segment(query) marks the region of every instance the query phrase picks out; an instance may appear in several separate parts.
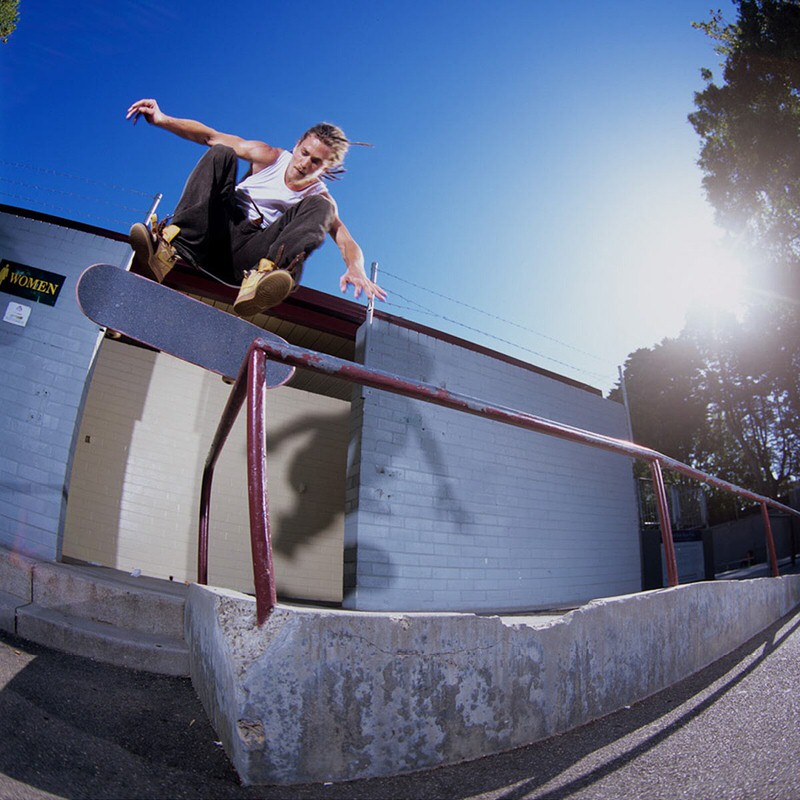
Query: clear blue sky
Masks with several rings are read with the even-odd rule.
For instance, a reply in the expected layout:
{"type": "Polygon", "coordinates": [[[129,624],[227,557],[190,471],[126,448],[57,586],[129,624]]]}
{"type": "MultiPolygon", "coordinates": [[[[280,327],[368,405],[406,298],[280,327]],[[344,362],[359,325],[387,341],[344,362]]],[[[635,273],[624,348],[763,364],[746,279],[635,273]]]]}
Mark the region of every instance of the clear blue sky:
{"type": "MultiPolygon", "coordinates": [[[[711,42],[690,23],[707,19],[712,5],[734,20],[732,3],[701,0],[414,0],[402,3],[379,0],[296,1],[140,0],[22,0],[20,27],[0,50],[0,201],[122,231],[145,214],[154,193],[163,192],[162,212],[171,211],[202,148],[142,123],[134,127],[123,118],[131,101],[154,96],[166,113],[200,120],[220,130],[289,148],[306,127],[322,119],[340,124],[351,138],[375,144],[350,151],[345,179],[332,187],[343,218],[370,261],[380,262],[380,283],[391,293],[386,309],[608,390],[628,353],[679,333],[689,304],[726,301],[740,274],[702,193],[698,138],[687,121],[704,66],[720,72],[711,42]]],[[[306,268],[306,285],[335,294],[343,267],[336,247],[329,241],[306,268]]]]}

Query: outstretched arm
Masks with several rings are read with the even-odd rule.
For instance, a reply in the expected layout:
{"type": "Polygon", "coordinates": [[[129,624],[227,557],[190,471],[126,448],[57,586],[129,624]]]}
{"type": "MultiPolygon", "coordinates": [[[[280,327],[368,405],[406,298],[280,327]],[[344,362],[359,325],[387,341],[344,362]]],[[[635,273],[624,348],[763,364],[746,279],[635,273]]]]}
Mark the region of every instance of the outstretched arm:
{"type": "Polygon", "coordinates": [[[163,113],[154,99],[142,99],[132,104],[127,113],[126,119],[133,119],[134,123],[142,116],[150,124],[168,131],[185,139],[211,147],[218,144],[231,147],[238,157],[251,163],[255,172],[275,162],[281,150],[263,142],[252,140],[246,140],[238,136],[220,132],[198,121],[172,117],[163,113]]]}
{"type": "Polygon", "coordinates": [[[386,299],[386,293],[382,288],[367,277],[364,267],[364,260],[362,250],[337,215],[329,233],[336,243],[341,253],[347,269],[340,279],[340,290],[346,293],[348,284],[352,284],[354,288],[354,296],[357,300],[363,290],[368,299],[376,298],[382,300],[386,299]]]}

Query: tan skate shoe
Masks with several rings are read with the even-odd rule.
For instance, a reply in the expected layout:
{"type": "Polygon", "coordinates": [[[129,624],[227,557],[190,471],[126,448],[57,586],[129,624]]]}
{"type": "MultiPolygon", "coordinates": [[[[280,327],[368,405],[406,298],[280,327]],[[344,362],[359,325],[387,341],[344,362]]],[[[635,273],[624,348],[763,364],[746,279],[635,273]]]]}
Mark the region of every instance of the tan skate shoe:
{"type": "Polygon", "coordinates": [[[288,271],[276,268],[274,264],[267,259],[261,259],[257,268],[246,273],[239,292],[233,307],[236,314],[240,316],[251,316],[278,305],[291,293],[295,284],[293,279],[288,271]]]}
{"type": "Polygon", "coordinates": [[[178,257],[177,252],[171,242],[180,233],[180,228],[175,225],[168,225],[165,220],[155,225],[152,232],[144,223],[136,223],[131,227],[129,237],[135,255],[135,259],[138,269],[144,276],[161,283],[169,272],[175,265],[178,257]]]}

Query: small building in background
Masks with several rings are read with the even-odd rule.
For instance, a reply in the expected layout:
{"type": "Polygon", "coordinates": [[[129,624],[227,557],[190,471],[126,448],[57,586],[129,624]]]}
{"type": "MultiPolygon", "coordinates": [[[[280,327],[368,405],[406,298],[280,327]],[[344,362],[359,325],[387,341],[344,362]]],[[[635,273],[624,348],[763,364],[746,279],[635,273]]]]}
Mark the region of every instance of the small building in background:
{"type": "MultiPolygon", "coordinates": [[[[637,499],[628,458],[298,369],[290,383],[267,393],[269,496],[278,598],[338,605],[348,609],[497,612],[574,605],[598,597],[639,591],[642,585],[637,499]]],[[[0,545],[40,558],[77,560],[167,579],[190,581],[195,578],[200,481],[206,456],[230,389],[217,375],[121,338],[110,338],[82,314],[74,296],[77,279],[87,266],[101,262],[126,267],[130,253],[125,235],[7,206],[0,206],[0,339],[5,377],[1,389],[4,411],[0,425],[0,545]]],[[[252,321],[295,344],[505,406],[614,437],[628,438],[624,408],[590,387],[436,330],[378,311],[368,325],[364,306],[302,287],[282,305],[252,321]]],[[[248,521],[244,419],[239,419],[217,467],[211,508],[209,580],[216,585],[248,592],[253,590],[248,521]]],[[[172,287],[229,311],[233,290],[180,268],[168,276],[172,287]]]]}

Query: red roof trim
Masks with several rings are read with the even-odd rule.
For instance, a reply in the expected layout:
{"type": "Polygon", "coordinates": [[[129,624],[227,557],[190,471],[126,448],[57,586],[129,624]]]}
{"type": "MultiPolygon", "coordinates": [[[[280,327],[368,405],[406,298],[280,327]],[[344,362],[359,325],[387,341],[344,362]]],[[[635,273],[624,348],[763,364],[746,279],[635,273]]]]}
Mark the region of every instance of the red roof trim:
{"type": "MultiPolygon", "coordinates": [[[[358,304],[312,289],[300,286],[286,301],[270,310],[270,315],[282,320],[355,341],[357,330],[366,318],[366,309],[358,304]]],[[[236,298],[237,290],[198,272],[187,265],[180,264],[166,276],[165,284],[177,289],[231,305],[236,298]]]]}

